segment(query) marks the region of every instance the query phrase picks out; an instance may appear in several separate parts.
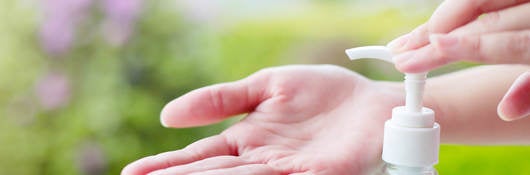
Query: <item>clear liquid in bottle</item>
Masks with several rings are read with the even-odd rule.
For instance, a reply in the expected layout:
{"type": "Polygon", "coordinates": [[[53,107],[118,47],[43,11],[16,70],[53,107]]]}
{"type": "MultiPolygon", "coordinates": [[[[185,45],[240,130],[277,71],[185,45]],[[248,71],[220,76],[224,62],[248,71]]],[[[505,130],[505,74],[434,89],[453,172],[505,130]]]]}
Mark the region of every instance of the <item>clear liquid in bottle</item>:
{"type": "Polygon", "coordinates": [[[438,175],[438,174],[435,168],[431,166],[425,167],[412,167],[402,166],[390,164],[387,163],[385,167],[385,169],[383,175],[438,175]]]}

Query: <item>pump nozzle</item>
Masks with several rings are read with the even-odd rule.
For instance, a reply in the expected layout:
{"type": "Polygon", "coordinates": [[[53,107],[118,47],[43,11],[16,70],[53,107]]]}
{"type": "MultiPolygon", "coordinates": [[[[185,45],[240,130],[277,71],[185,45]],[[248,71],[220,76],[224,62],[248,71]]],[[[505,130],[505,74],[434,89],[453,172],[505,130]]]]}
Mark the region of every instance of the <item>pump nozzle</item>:
{"type": "Polygon", "coordinates": [[[387,47],[383,46],[363,46],[365,47],[360,47],[348,49],[345,51],[348,56],[350,60],[355,60],[365,58],[377,59],[388,62],[394,64],[392,57],[392,53],[387,47]]]}
{"type": "MultiPolygon", "coordinates": [[[[406,110],[412,112],[421,112],[422,108],[422,101],[424,88],[427,72],[422,73],[405,73],[405,80],[406,102],[406,110]]],[[[348,49],[347,48],[346,53],[351,60],[355,60],[365,58],[377,59],[388,62],[394,64],[393,59],[392,52],[387,47],[383,46],[366,46],[364,47],[360,47],[348,49]]]]}
{"type": "MultiPolygon", "coordinates": [[[[422,99],[427,73],[405,73],[406,106],[395,107],[392,111],[392,118],[385,123],[383,147],[382,157],[384,161],[394,165],[405,167],[425,167],[432,166],[438,162],[438,155],[440,128],[439,124],[435,123],[434,118],[434,112],[430,109],[422,107],[422,99]]],[[[353,60],[364,58],[370,58],[382,60],[387,62],[394,63],[392,59],[393,57],[392,52],[384,46],[368,46],[366,47],[360,47],[346,50],[346,53],[352,61],[353,60]]]]}

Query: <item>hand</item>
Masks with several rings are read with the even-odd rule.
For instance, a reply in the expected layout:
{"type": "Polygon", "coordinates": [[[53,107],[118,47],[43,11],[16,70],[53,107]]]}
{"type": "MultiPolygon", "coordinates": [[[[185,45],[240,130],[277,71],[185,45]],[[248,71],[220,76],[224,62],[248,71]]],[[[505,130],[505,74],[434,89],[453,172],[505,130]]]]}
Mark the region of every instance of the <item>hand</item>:
{"type": "Polygon", "coordinates": [[[372,81],[345,69],[333,66],[287,66],[262,70],[242,80],[230,83],[216,85],[195,90],[167,104],[161,115],[161,121],[165,126],[179,128],[205,125],[217,122],[235,114],[248,113],[246,117],[220,134],[196,142],[181,150],[163,153],[138,160],[124,168],[121,175],[168,174],[174,175],[183,174],[202,174],[207,175],[242,174],[263,175],[284,174],[300,175],[305,174],[334,175],[341,174],[366,174],[381,170],[381,154],[384,122],[390,117],[392,107],[403,104],[403,88],[396,84],[372,81]]]}
{"type": "MultiPolygon", "coordinates": [[[[509,1],[489,0],[446,0],[436,10],[428,22],[420,26],[408,34],[404,35],[389,43],[389,47],[397,54],[394,58],[397,69],[403,72],[424,72],[449,63],[462,60],[473,61],[485,63],[517,63],[530,64],[530,19],[530,0],[509,1]]],[[[513,85],[498,106],[498,112],[500,117],[505,120],[514,120],[530,115],[530,95],[526,92],[530,92],[530,72],[527,72],[513,85]]]]}

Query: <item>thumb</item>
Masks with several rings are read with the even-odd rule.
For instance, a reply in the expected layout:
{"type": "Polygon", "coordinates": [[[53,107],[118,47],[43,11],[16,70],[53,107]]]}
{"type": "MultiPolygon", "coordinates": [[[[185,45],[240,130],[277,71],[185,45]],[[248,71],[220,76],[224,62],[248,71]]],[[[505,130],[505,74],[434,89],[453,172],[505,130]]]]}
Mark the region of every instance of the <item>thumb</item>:
{"type": "Polygon", "coordinates": [[[526,117],[530,115],[530,70],[517,78],[508,91],[501,101],[498,106],[498,113],[501,119],[508,121],[512,121],[526,117]]]}
{"type": "Polygon", "coordinates": [[[268,82],[263,75],[254,75],[245,79],[234,82],[219,84],[194,90],[166,104],[161,113],[161,122],[164,127],[189,127],[200,126],[219,122],[231,116],[244,113],[250,112],[263,101],[266,99],[267,93],[263,93],[268,82]]]}

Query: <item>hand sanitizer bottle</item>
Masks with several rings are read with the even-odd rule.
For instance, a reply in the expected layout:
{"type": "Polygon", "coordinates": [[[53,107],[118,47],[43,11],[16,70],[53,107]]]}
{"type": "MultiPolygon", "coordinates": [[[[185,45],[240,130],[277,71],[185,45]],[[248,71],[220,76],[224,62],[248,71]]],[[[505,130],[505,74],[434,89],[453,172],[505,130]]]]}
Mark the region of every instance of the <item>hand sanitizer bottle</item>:
{"type": "MultiPolygon", "coordinates": [[[[422,101],[427,72],[423,73],[405,73],[405,82],[406,102],[405,106],[395,107],[392,111],[392,118],[385,122],[382,159],[387,163],[383,174],[388,175],[438,175],[433,166],[438,163],[440,126],[434,119],[434,111],[428,108],[422,107],[422,101]]],[[[371,58],[378,59],[392,63],[392,52],[384,46],[367,46],[345,50],[351,60],[366,58],[371,58]]]]}

